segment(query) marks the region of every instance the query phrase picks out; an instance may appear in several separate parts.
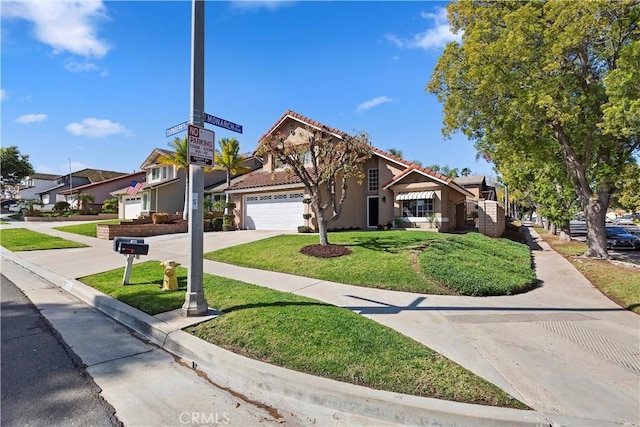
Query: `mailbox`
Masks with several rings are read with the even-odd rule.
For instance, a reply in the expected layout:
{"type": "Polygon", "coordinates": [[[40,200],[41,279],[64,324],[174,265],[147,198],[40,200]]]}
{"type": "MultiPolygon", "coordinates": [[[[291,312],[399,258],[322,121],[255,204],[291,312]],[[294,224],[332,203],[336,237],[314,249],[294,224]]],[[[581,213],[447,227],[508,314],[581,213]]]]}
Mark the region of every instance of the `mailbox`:
{"type": "Polygon", "coordinates": [[[147,255],[149,251],[149,245],[144,243],[144,239],[140,238],[126,237],[116,237],[113,242],[113,248],[114,252],[117,252],[126,256],[127,262],[124,273],[122,284],[128,286],[134,258],[139,258],[140,255],[147,255]]]}
{"type": "Polygon", "coordinates": [[[144,239],[140,238],[130,237],[115,237],[113,241],[113,251],[122,253],[124,253],[120,251],[120,247],[121,243],[131,243],[144,244],[144,239]]]}
{"type": "Polygon", "coordinates": [[[149,246],[148,244],[133,242],[120,242],[118,253],[122,254],[131,255],[147,255],[149,250],[149,246]]]}

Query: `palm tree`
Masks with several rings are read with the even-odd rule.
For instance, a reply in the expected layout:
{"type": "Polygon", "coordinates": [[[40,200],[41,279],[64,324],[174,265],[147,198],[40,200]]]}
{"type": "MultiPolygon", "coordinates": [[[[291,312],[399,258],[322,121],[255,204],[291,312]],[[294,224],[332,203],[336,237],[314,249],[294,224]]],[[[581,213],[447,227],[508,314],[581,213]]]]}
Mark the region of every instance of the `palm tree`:
{"type": "MultiPolygon", "coordinates": [[[[239,141],[233,137],[231,138],[222,138],[218,141],[219,149],[216,150],[215,157],[215,165],[214,170],[222,170],[226,171],[226,177],[227,189],[230,185],[231,177],[234,175],[241,174],[249,171],[252,169],[242,164],[248,158],[245,156],[240,154],[240,146],[239,141]]],[[[228,214],[229,193],[226,193],[227,202],[227,206],[225,209],[225,214],[228,214]]]]}
{"type": "Polygon", "coordinates": [[[403,154],[401,150],[393,148],[389,148],[391,149],[388,149],[388,153],[395,156],[399,158],[403,158],[403,154]]]}
{"type": "Polygon", "coordinates": [[[463,168],[461,172],[462,176],[467,176],[471,175],[471,170],[469,168],[465,167],[466,168],[463,168]]]}
{"type": "Polygon", "coordinates": [[[76,195],[75,195],[74,199],[83,213],[84,213],[88,212],[89,208],[89,204],[94,202],[95,198],[94,195],[87,193],[80,193],[76,195]]]}
{"type": "Polygon", "coordinates": [[[183,218],[184,220],[188,219],[189,195],[189,175],[188,170],[189,166],[188,159],[188,141],[186,136],[182,139],[176,137],[169,145],[173,150],[170,154],[164,155],[158,159],[159,163],[167,165],[173,165],[178,170],[186,168],[187,172],[185,175],[185,197],[183,211],[183,218]]]}

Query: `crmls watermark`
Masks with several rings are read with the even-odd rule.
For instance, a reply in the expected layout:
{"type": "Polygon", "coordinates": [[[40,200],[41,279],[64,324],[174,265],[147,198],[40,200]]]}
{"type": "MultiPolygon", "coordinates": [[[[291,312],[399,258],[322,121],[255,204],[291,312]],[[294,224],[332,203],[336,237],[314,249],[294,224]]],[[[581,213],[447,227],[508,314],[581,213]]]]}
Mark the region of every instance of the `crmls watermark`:
{"type": "Polygon", "coordinates": [[[179,423],[186,425],[226,425],[230,423],[229,413],[224,413],[220,414],[216,412],[212,413],[188,412],[183,412],[179,414],[179,423]]]}

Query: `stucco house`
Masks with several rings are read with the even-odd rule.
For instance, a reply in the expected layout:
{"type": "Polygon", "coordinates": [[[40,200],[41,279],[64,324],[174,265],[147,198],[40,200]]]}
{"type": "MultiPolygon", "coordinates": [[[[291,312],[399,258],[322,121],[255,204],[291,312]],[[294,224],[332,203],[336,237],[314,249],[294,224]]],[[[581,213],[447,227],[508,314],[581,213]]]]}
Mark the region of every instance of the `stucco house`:
{"type": "MultiPolygon", "coordinates": [[[[330,224],[330,229],[371,229],[383,224],[397,223],[405,227],[430,228],[439,231],[454,230],[457,225],[457,217],[464,217],[464,202],[475,195],[457,184],[450,178],[399,158],[372,146],[374,155],[361,166],[366,179],[359,186],[354,179],[349,184],[346,200],[340,218],[330,224]]],[[[232,184],[227,191],[236,206],[234,211],[236,223],[240,229],[276,230],[296,230],[298,226],[305,225],[318,226],[309,205],[302,201],[309,195],[299,178],[285,167],[278,167],[267,154],[263,160],[263,167],[247,175],[237,182],[232,184]],[[311,219],[304,219],[303,214],[312,214],[311,219]]],[[[261,141],[275,134],[288,134],[293,138],[308,127],[325,130],[335,138],[341,138],[344,132],[325,126],[288,109],[262,137],[261,141]]]]}
{"type": "Polygon", "coordinates": [[[123,186],[127,186],[133,181],[144,183],[146,174],[143,170],[129,174],[121,175],[107,180],[91,183],[60,191],[59,194],[64,196],[69,204],[76,208],[78,207],[75,198],[76,194],[85,193],[93,195],[94,201],[89,206],[89,208],[98,212],[106,200],[112,198],[111,192],[121,189],[123,186]]]}
{"type": "Polygon", "coordinates": [[[36,196],[39,197],[44,205],[42,210],[51,210],[57,201],[66,201],[66,195],[61,193],[68,189],[75,192],[75,188],[89,184],[103,181],[127,174],[120,172],[92,169],[87,168],[70,174],[58,176],[53,185],[36,193],[36,196]]]}
{"type": "Polygon", "coordinates": [[[41,173],[34,173],[34,174],[25,178],[18,187],[15,196],[18,199],[38,199],[40,192],[55,186],[60,175],[41,173]]]}
{"type": "MultiPolygon", "coordinates": [[[[182,213],[184,206],[188,169],[179,169],[174,165],[167,165],[160,162],[160,158],[170,156],[173,152],[155,147],[139,168],[146,173],[146,181],[134,196],[127,192],[127,187],[111,192],[111,195],[119,198],[119,219],[131,219],[150,215],[154,213],[182,213]]],[[[204,171],[204,188],[213,187],[226,182],[226,172],[221,170],[209,171],[204,171]]],[[[253,169],[262,166],[258,159],[252,158],[247,160],[245,164],[253,169]]]]}

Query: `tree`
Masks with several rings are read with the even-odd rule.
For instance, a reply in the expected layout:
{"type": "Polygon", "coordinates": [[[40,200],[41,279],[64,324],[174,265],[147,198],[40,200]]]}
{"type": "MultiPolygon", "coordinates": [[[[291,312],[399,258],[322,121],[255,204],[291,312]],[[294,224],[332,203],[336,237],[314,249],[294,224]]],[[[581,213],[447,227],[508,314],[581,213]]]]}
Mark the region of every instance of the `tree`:
{"type": "Polygon", "coordinates": [[[613,196],[612,206],[633,213],[640,211],[640,166],[634,162],[626,166],[623,173],[618,181],[616,185],[616,191],[613,196]]]}
{"type": "Polygon", "coordinates": [[[113,197],[104,201],[101,209],[103,212],[114,212],[114,213],[118,211],[118,198],[114,197],[113,197]]]}
{"type": "Polygon", "coordinates": [[[78,206],[81,210],[81,211],[85,213],[89,211],[89,204],[93,203],[95,199],[95,196],[91,194],[87,193],[79,193],[74,196],[75,201],[77,202],[78,206]]]}
{"type": "Polygon", "coordinates": [[[17,204],[26,216],[32,216],[36,211],[35,206],[43,207],[44,203],[39,199],[20,199],[17,204]]]}
{"type": "Polygon", "coordinates": [[[28,155],[21,154],[17,146],[1,147],[0,150],[0,182],[2,190],[4,190],[6,186],[17,186],[25,178],[35,173],[30,161],[28,155]]]}
{"type": "Polygon", "coordinates": [[[467,176],[471,175],[471,170],[468,168],[466,167],[461,170],[461,175],[463,176],[467,176]]]}
{"type": "Polygon", "coordinates": [[[336,135],[324,127],[319,129],[308,126],[296,134],[275,134],[260,141],[257,151],[258,155],[270,154],[273,161],[288,166],[288,172],[296,175],[301,181],[311,197],[311,205],[316,215],[319,231],[320,245],[328,245],[328,225],[339,218],[347,193],[349,180],[354,179],[361,186],[364,176],[361,165],[373,155],[368,136],[365,132],[358,132],[354,137],[344,133],[336,135]]]}
{"type": "Polygon", "coordinates": [[[463,32],[462,45],[453,42],[446,46],[427,87],[444,105],[443,133],[447,136],[459,130],[472,140],[481,155],[492,160],[499,172],[504,159],[515,148],[530,161],[547,162],[549,152],[558,153],[555,161],[566,175],[584,212],[587,224],[587,256],[606,258],[605,216],[615,183],[626,165],[639,150],[638,127],[627,126],[639,117],[628,113],[637,104],[637,67],[637,44],[639,36],[640,3],[636,0],[573,2],[550,0],[528,2],[514,1],[492,2],[468,1],[448,4],[449,18],[455,32],[463,32]],[[636,89],[622,89],[627,82],[636,89]]]}
{"type": "MultiPolygon", "coordinates": [[[[218,142],[219,147],[216,151],[215,156],[216,163],[213,169],[226,171],[226,177],[227,189],[230,185],[231,177],[234,175],[245,173],[252,169],[242,164],[248,157],[240,154],[240,145],[236,138],[221,138],[218,142]]],[[[228,204],[229,202],[229,195],[227,192],[227,207],[225,207],[225,214],[229,214],[228,204]]]]}
{"type": "Polygon", "coordinates": [[[403,158],[403,154],[401,150],[393,148],[389,148],[391,149],[388,149],[388,153],[399,158],[403,158]]]}
{"type": "Polygon", "coordinates": [[[177,170],[186,169],[185,180],[185,185],[183,213],[183,218],[184,220],[188,219],[189,197],[189,179],[188,146],[188,140],[186,136],[182,139],[176,137],[169,145],[173,150],[171,153],[165,156],[160,156],[159,161],[162,164],[175,166],[177,170]]]}

